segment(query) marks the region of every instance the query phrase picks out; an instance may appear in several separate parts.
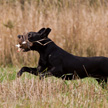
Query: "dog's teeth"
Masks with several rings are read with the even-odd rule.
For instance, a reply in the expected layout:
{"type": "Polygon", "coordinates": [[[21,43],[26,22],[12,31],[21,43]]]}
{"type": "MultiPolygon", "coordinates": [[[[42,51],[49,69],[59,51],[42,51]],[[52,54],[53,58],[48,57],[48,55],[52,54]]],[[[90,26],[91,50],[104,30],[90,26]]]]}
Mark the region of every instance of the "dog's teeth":
{"type": "Polygon", "coordinates": [[[20,44],[17,44],[16,47],[20,48],[20,44]]]}
{"type": "Polygon", "coordinates": [[[22,44],[26,44],[26,41],[25,41],[23,42],[22,43],[22,44]]]}

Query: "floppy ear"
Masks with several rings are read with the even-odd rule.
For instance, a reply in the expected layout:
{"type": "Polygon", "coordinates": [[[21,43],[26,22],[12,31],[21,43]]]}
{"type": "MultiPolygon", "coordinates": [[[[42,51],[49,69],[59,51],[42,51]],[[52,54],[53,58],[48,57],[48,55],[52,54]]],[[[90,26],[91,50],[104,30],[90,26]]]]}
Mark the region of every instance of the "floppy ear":
{"type": "Polygon", "coordinates": [[[41,28],[38,32],[39,34],[45,31],[45,28],[41,28]]]}
{"type": "Polygon", "coordinates": [[[48,37],[48,36],[51,31],[51,30],[52,29],[48,28],[46,29],[41,33],[40,37],[43,38],[48,37]]]}

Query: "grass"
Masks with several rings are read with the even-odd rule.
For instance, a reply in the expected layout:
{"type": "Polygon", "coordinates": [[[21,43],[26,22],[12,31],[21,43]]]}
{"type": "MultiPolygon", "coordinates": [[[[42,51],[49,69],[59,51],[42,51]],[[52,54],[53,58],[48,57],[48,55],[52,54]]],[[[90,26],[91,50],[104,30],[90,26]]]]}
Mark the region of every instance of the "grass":
{"type": "Polygon", "coordinates": [[[19,68],[17,67],[10,67],[12,68],[7,67],[5,68],[0,68],[0,107],[3,108],[107,108],[108,104],[108,88],[104,89],[99,85],[98,84],[96,80],[92,78],[88,78],[71,81],[65,81],[54,77],[50,77],[43,80],[39,80],[39,78],[33,75],[27,74],[29,73],[24,73],[21,78],[16,78],[16,73],[18,72],[19,68]]]}
{"type": "Polygon", "coordinates": [[[38,31],[40,28],[45,27],[49,27],[53,30],[52,31],[49,36],[55,43],[67,51],[73,54],[80,56],[108,56],[108,43],[107,39],[108,33],[108,2],[105,0],[87,0],[89,1],[81,0],[54,0],[52,1],[48,0],[42,1],[44,0],[7,0],[9,1],[4,1],[0,2],[0,13],[1,11],[0,21],[0,65],[7,66],[7,64],[18,65],[30,65],[32,62],[32,65],[36,65],[38,58],[38,54],[34,52],[23,53],[19,53],[17,52],[17,48],[15,46],[17,43],[17,35],[22,34],[25,32],[34,31],[38,31]]]}

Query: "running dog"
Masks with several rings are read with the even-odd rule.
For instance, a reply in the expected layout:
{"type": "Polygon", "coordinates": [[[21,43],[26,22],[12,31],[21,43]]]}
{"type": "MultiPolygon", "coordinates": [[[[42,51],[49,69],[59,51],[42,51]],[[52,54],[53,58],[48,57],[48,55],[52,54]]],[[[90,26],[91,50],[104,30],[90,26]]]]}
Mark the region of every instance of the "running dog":
{"type": "Polygon", "coordinates": [[[81,57],[73,55],[67,52],[55,44],[48,36],[51,31],[51,29],[49,28],[43,28],[36,32],[30,32],[24,35],[18,35],[18,42],[19,44],[17,46],[18,48],[25,52],[33,50],[38,52],[40,56],[37,68],[26,67],[22,67],[20,71],[16,74],[19,78],[24,72],[28,72],[37,76],[38,74],[42,79],[45,75],[45,77],[49,76],[53,76],[64,79],[68,80],[75,79],[75,75],[76,75],[80,78],[91,77],[93,77],[97,79],[97,81],[101,81],[103,80],[107,82],[108,74],[108,58],[106,57],[81,57]]]}

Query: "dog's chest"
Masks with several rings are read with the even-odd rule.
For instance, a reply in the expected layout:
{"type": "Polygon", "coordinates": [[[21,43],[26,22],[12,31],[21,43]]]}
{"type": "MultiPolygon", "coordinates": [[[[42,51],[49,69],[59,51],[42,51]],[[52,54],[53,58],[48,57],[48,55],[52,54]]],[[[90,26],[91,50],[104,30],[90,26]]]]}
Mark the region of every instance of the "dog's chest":
{"type": "Polygon", "coordinates": [[[49,61],[49,57],[45,56],[40,56],[40,60],[42,65],[46,66],[50,65],[49,61]]]}

